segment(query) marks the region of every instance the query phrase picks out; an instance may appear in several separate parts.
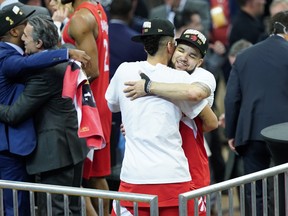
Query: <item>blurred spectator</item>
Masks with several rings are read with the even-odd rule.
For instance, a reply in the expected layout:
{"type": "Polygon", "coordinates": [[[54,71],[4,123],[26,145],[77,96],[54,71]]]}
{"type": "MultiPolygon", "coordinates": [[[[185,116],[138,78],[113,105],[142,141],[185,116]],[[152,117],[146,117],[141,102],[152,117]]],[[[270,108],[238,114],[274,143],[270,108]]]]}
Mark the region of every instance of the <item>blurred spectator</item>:
{"type": "Polygon", "coordinates": [[[245,39],[254,44],[258,41],[261,34],[265,32],[265,29],[263,21],[261,16],[264,14],[265,5],[266,1],[264,0],[237,0],[240,8],[240,10],[233,20],[232,23],[231,31],[229,35],[229,44],[230,48],[233,44],[233,43],[241,39],[245,39]]]}
{"type": "Polygon", "coordinates": [[[21,8],[24,12],[24,13],[28,13],[31,10],[35,10],[35,11],[32,16],[33,16],[37,15],[42,14],[50,16],[50,14],[47,8],[39,6],[29,5],[29,6],[24,3],[23,3],[18,0],[0,0],[0,8],[1,10],[8,6],[12,4],[15,5],[16,5],[21,8]]]}
{"type": "Polygon", "coordinates": [[[204,28],[203,26],[201,17],[198,11],[192,11],[185,9],[184,9],[182,13],[177,13],[174,19],[174,23],[176,31],[175,36],[177,38],[179,38],[183,32],[185,30],[191,28],[199,31],[202,32],[204,28]]]}
{"type": "Polygon", "coordinates": [[[210,40],[213,41],[217,41],[217,40],[221,41],[224,45],[228,45],[228,29],[231,22],[231,13],[230,8],[231,0],[221,0],[223,1],[215,0],[209,0],[210,2],[210,9],[211,19],[212,23],[210,33],[210,40]]]}
{"type": "MultiPolygon", "coordinates": [[[[110,6],[109,36],[110,50],[110,79],[112,78],[116,70],[121,63],[126,62],[142,61],[146,60],[147,56],[144,50],[143,44],[132,42],[131,37],[140,34],[129,26],[133,20],[134,14],[134,6],[133,4],[134,0],[113,0],[110,6]]],[[[120,177],[119,178],[122,161],[123,149],[123,140],[120,133],[121,113],[113,113],[112,116],[111,145],[111,157],[112,175],[108,178],[112,181],[109,181],[110,188],[113,189],[118,190],[119,183],[120,177]],[[116,185],[112,184],[116,182],[116,185]]]]}
{"type": "Polygon", "coordinates": [[[272,3],[271,3],[269,8],[270,14],[271,17],[275,15],[277,13],[283,11],[288,10],[288,0],[273,0],[272,3]]]}
{"type": "Polygon", "coordinates": [[[149,11],[147,6],[145,0],[131,0],[132,4],[133,18],[130,24],[131,28],[132,28],[138,32],[139,33],[141,33],[143,24],[148,18],[149,11]]]}
{"type": "Polygon", "coordinates": [[[179,13],[181,14],[184,10],[194,11],[198,11],[201,16],[203,27],[204,25],[204,32],[202,31],[206,36],[209,32],[210,24],[209,5],[208,2],[204,1],[196,0],[165,0],[164,3],[158,6],[151,9],[150,11],[149,18],[155,18],[155,17],[167,19],[174,23],[174,19],[176,14],[179,13]]]}
{"type": "Polygon", "coordinates": [[[64,27],[67,23],[69,19],[68,17],[72,14],[73,10],[72,4],[70,3],[66,4],[62,4],[61,1],[62,0],[50,0],[49,6],[51,14],[52,14],[52,19],[54,23],[57,27],[60,40],[62,44],[66,43],[62,40],[62,31],[64,27]]]}
{"type": "Polygon", "coordinates": [[[272,17],[279,12],[288,10],[288,0],[273,0],[270,5],[269,7],[269,11],[270,15],[265,18],[266,31],[261,36],[259,40],[260,41],[264,40],[265,39],[269,36],[269,32],[271,32],[270,26],[269,25],[271,18],[272,17]]]}

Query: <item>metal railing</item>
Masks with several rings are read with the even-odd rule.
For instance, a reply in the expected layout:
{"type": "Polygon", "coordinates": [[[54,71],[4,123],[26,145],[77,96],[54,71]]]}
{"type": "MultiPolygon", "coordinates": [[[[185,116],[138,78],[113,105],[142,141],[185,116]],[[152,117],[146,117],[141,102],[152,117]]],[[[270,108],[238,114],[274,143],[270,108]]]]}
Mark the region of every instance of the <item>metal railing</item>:
{"type": "Polygon", "coordinates": [[[0,215],[4,215],[3,196],[3,189],[12,189],[13,193],[13,202],[14,216],[18,216],[18,211],[17,191],[29,191],[30,195],[30,206],[31,216],[36,216],[35,195],[36,192],[42,192],[46,193],[47,197],[47,215],[52,216],[52,209],[51,194],[63,194],[64,198],[64,208],[65,216],[69,214],[69,205],[68,196],[77,196],[81,197],[81,215],[84,216],[86,215],[86,210],[85,197],[94,197],[98,198],[99,202],[99,216],[103,216],[103,199],[115,200],[116,204],[116,216],[120,215],[120,201],[129,201],[133,202],[134,215],[137,216],[138,214],[138,203],[141,202],[148,203],[150,208],[150,216],[159,216],[158,207],[158,197],[155,195],[140,194],[134,193],[129,193],[110,191],[91,189],[62,186],[34,183],[17,182],[13,181],[0,180],[0,215]]]}
{"type": "Polygon", "coordinates": [[[228,214],[232,216],[234,215],[234,204],[233,189],[240,187],[240,215],[245,216],[245,196],[244,198],[245,186],[247,184],[251,184],[252,215],[256,215],[256,180],[262,180],[263,198],[263,215],[266,216],[268,215],[267,186],[267,181],[268,177],[273,178],[274,206],[274,215],[279,216],[279,184],[278,182],[279,174],[284,173],[284,182],[285,187],[280,189],[280,190],[284,190],[285,199],[285,211],[287,216],[288,216],[288,163],[281,165],[277,166],[247,175],[236,178],[202,188],[196,190],[183,193],[179,195],[179,216],[187,216],[188,208],[187,210],[189,200],[194,200],[194,216],[199,216],[198,206],[198,202],[200,197],[206,197],[206,215],[209,216],[211,215],[211,197],[213,193],[216,194],[216,208],[218,211],[218,216],[223,215],[222,209],[222,192],[228,191],[228,214]]]}

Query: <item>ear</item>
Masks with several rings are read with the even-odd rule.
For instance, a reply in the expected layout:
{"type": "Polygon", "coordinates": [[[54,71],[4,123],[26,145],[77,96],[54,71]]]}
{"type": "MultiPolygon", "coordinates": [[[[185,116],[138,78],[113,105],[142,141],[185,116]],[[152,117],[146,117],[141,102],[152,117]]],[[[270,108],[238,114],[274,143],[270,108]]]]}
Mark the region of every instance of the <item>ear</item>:
{"type": "Polygon", "coordinates": [[[41,49],[43,45],[43,41],[39,39],[38,40],[36,43],[36,48],[40,49],[40,47],[41,49]]]}
{"type": "Polygon", "coordinates": [[[17,28],[13,28],[9,30],[10,35],[14,37],[17,37],[19,33],[18,29],[17,28]]]}
{"type": "Polygon", "coordinates": [[[204,60],[202,57],[198,62],[197,65],[197,67],[199,67],[203,64],[204,60]]]}
{"type": "Polygon", "coordinates": [[[169,54],[173,54],[175,50],[175,43],[171,41],[169,41],[167,45],[168,52],[169,54]]]}

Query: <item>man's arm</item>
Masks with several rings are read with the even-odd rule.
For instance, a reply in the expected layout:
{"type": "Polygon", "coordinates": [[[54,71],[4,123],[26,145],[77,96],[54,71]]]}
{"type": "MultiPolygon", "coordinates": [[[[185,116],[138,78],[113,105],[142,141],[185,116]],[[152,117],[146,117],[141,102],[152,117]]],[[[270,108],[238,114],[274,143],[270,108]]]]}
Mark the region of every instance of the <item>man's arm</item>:
{"type": "Polygon", "coordinates": [[[55,65],[69,60],[69,57],[79,61],[86,65],[90,58],[84,51],[73,49],[59,49],[57,50],[52,50],[40,52],[29,56],[13,55],[6,58],[2,65],[2,69],[5,73],[7,77],[12,77],[19,76],[23,75],[23,71],[29,72],[32,70],[39,69],[55,65]]]}
{"type": "Polygon", "coordinates": [[[93,80],[99,76],[98,57],[98,51],[97,47],[96,42],[95,42],[98,35],[98,25],[92,13],[85,9],[81,9],[71,17],[71,19],[69,27],[69,35],[75,40],[75,44],[77,49],[83,50],[91,57],[91,61],[86,65],[83,68],[88,77],[90,77],[90,80],[93,80]]]}
{"type": "Polygon", "coordinates": [[[198,116],[199,116],[202,121],[203,132],[209,132],[213,130],[218,128],[218,120],[216,115],[213,111],[209,105],[206,105],[203,110],[202,110],[198,116]]]}
{"type": "Polygon", "coordinates": [[[26,82],[26,85],[24,90],[21,94],[17,99],[14,104],[10,106],[4,105],[0,105],[0,121],[6,123],[13,125],[16,125],[29,118],[33,116],[37,111],[48,99],[51,95],[51,91],[49,85],[46,80],[42,79],[39,75],[33,78],[26,82]]]}
{"type": "Polygon", "coordinates": [[[193,83],[189,84],[179,83],[164,83],[156,82],[148,80],[149,81],[145,80],[141,79],[143,80],[125,82],[125,86],[129,86],[123,90],[127,94],[125,95],[133,100],[146,95],[149,94],[157,95],[166,98],[170,100],[187,100],[197,102],[203,99],[208,97],[211,93],[210,88],[206,84],[198,82],[193,83]]]}

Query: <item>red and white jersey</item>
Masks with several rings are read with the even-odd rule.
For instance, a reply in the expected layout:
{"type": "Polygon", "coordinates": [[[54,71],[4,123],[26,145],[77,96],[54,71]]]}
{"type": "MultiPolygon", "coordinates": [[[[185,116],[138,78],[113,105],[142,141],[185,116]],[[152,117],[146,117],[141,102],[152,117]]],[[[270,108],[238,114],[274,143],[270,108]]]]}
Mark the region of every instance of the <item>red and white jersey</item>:
{"type": "MultiPolygon", "coordinates": [[[[79,10],[83,8],[88,9],[94,16],[98,24],[98,35],[95,41],[96,45],[97,43],[98,55],[99,77],[93,81],[90,85],[98,108],[105,139],[108,145],[110,141],[111,125],[112,119],[112,115],[108,107],[104,96],[106,91],[109,84],[109,52],[108,29],[108,22],[106,14],[101,4],[99,3],[84,2],[76,8],[74,13],[79,10]]],[[[70,43],[75,45],[75,41],[69,36],[68,31],[70,22],[68,22],[63,31],[63,39],[66,43],[70,43]]]]}
{"type": "Polygon", "coordinates": [[[189,169],[192,179],[193,186],[196,189],[210,185],[210,175],[208,158],[204,144],[204,139],[202,127],[202,121],[198,116],[192,120],[186,117],[183,117],[180,123],[180,131],[183,143],[182,147],[186,156],[188,160],[189,165],[189,169]]]}
{"type": "Polygon", "coordinates": [[[81,63],[76,61],[69,61],[64,77],[63,82],[62,98],[70,98],[73,100],[75,108],[77,112],[78,122],[78,136],[81,138],[86,138],[86,143],[89,148],[97,149],[101,149],[105,147],[106,143],[104,138],[103,131],[100,120],[98,109],[91,90],[89,82],[86,75],[81,68],[81,63]]]}

